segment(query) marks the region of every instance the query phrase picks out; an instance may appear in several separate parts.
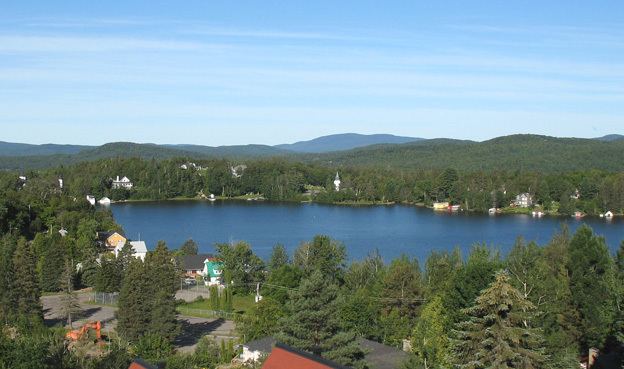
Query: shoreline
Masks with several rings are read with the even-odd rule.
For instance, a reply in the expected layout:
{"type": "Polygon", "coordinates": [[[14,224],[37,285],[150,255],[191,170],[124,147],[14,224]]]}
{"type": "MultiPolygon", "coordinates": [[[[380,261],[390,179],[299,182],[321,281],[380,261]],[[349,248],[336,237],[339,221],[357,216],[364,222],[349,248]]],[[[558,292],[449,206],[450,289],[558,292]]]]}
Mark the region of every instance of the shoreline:
{"type": "MultiPolygon", "coordinates": [[[[246,195],[238,197],[226,197],[218,196],[212,201],[206,198],[192,197],[179,197],[164,199],[129,199],[125,200],[111,201],[111,205],[116,204],[125,204],[155,202],[174,202],[178,201],[201,202],[211,202],[217,201],[228,202],[257,202],[278,203],[301,204],[313,204],[337,206],[351,207],[396,206],[406,206],[429,209],[436,213],[445,214],[466,214],[496,216],[524,215],[536,218],[542,218],[532,215],[533,210],[519,211],[513,208],[501,208],[501,212],[494,214],[475,210],[445,211],[434,210],[433,206],[428,206],[423,203],[409,202],[384,202],[368,201],[326,202],[322,202],[311,200],[300,200],[300,199],[276,201],[259,198],[261,196],[251,197],[246,195]]],[[[600,219],[607,221],[611,221],[622,216],[622,214],[614,214],[614,218],[606,218],[595,215],[586,215],[580,218],[570,215],[559,214],[543,211],[543,217],[581,219],[585,218],[600,219]]]]}

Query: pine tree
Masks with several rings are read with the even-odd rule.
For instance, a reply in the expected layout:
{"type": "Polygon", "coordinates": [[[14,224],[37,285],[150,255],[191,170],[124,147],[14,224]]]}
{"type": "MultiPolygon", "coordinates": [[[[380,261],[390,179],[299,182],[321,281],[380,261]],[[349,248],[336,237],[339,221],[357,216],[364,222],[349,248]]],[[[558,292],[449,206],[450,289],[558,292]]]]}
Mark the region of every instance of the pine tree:
{"type": "Polygon", "coordinates": [[[302,281],[298,289],[291,292],[290,300],[288,305],[289,313],[282,323],[282,330],[277,336],[278,340],[287,344],[348,366],[361,366],[364,355],[357,343],[355,334],[351,331],[342,330],[340,323],[337,304],[338,290],[337,285],[326,279],[318,269],[309,278],[302,281]]]}
{"type": "Polygon", "coordinates": [[[151,318],[151,304],[152,298],[151,291],[148,284],[149,282],[145,277],[145,267],[143,262],[139,259],[135,259],[130,264],[120,292],[118,304],[119,308],[117,312],[118,324],[117,330],[121,337],[131,342],[135,342],[148,331],[148,325],[151,318]]]}
{"type": "Polygon", "coordinates": [[[59,236],[51,236],[46,241],[45,247],[42,252],[42,257],[40,261],[41,265],[40,270],[40,285],[43,291],[60,291],[62,287],[61,279],[65,263],[65,256],[67,253],[64,240],[59,236]]]}
{"type": "Polygon", "coordinates": [[[456,332],[457,337],[454,348],[458,368],[475,369],[495,368],[499,369],[516,368],[529,369],[542,368],[545,360],[540,332],[530,325],[531,312],[536,308],[522,294],[510,284],[508,274],[504,272],[498,272],[495,277],[495,281],[478,296],[474,306],[465,310],[469,319],[458,324],[456,332]]]}
{"type": "Polygon", "coordinates": [[[42,308],[40,300],[40,291],[36,275],[34,272],[36,265],[35,259],[30,246],[25,239],[20,239],[17,243],[17,247],[13,256],[13,274],[15,277],[12,285],[16,312],[19,318],[34,324],[42,322],[43,316],[42,308]]]}
{"type": "Polygon", "coordinates": [[[73,319],[81,310],[81,309],[78,297],[74,291],[74,271],[73,262],[67,259],[62,277],[63,283],[63,293],[61,297],[61,315],[67,318],[67,323],[71,329],[73,327],[73,319]]]}
{"type": "Polygon", "coordinates": [[[165,291],[161,290],[156,295],[153,302],[153,307],[151,310],[151,320],[149,324],[149,332],[158,336],[165,337],[170,343],[174,340],[180,332],[180,327],[178,322],[175,304],[175,300],[165,291]]]}
{"type": "Polygon", "coordinates": [[[14,311],[15,305],[13,289],[14,274],[13,257],[16,246],[16,240],[9,236],[5,236],[0,241],[0,319],[7,325],[14,311]]]}

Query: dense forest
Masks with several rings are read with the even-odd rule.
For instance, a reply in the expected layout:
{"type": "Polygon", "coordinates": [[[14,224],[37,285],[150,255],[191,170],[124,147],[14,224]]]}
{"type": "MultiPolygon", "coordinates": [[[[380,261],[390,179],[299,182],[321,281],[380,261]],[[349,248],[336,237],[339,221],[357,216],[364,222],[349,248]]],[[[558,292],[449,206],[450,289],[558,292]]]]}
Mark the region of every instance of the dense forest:
{"type": "Polygon", "coordinates": [[[65,193],[82,200],[88,194],[99,198],[106,196],[114,201],[127,200],[157,200],[179,198],[198,198],[212,194],[227,199],[251,194],[273,201],[311,201],[354,204],[391,203],[419,204],[429,206],[436,201],[446,201],[460,205],[466,211],[487,212],[491,207],[512,211],[530,212],[531,208],[515,209],[508,208],[518,194],[529,192],[537,209],[553,215],[571,215],[578,211],[592,216],[610,211],[616,214],[624,214],[624,173],[595,170],[555,173],[517,170],[467,171],[454,168],[423,170],[405,170],[374,168],[345,167],[338,170],[341,181],[340,192],[335,192],[333,182],[337,171],[331,167],[280,159],[249,159],[231,160],[219,159],[195,160],[196,167],[189,165],[184,170],[181,165],[190,163],[190,158],[163,159],[112,158],[41,171],[7,172],[2,176],[16,188],[25,185],[18,180],[19,172],[27,177],[25,188],[39,184],[58,189],[58,179],[63,178],[65,193]],[[111,179],[126,176],[135,184],[132,190],[113,189],[111,179]],[[244,164],[236,176],[232,175],[232,168],[244,164]]]}
{"type": "MultiPolygon", "coordinates": [[[[231,309],[231,297],[249,295],[260,282],[263,300],[236,317],[238,333],[247,341],[269,335],[288,344],[351,367],[368,368],[364,352],[356,343],[359,336],[398,347],[409,341],[411,354],[405,368],[576,368],[592,347],[600,352],[595,368],[619,367],[624,347],[624,289],[624,242],[616,254],[611,256],[603,239],[586,226],[569,235],[565,228],[544,246],[518,240],[509,254],[504,257],[482,245],[475,245],[467,256],[458,251],[433,253],[422,263],[406,255],[386,262],[375,251],[362,261],[347,263],[346,247],[326,236],[318,236],[300,246],[291,256],[277,244],[269,260],[263,261],[254,254],[252,246],[245,243],[215,245],[215,251],[224,262],[227,284],[224,303],[216,302],[215,309],[231,309]]],[[[166,363],[168,369],[214,367],[236,356],[235,347],[204,339],[193,354],[176,353],[173,344],[180,329],[174,296],[181,271],[174,255],[197,252],[190,244],[174,252],[161,242],[143,261],[133,258],[126,248],[116,256],[95,257],[102,252],[94,241],[94,229],[117,228],[108,211],[94,208],[34,179],[30,185],[15,189],[10,181],[3,180],[2,194],[0,273],[0,317],[5,324],[0,337],[1,367],[48,368],[115,368],[124,366],[137,355],[153,363],[166,363]],[[67,322],[75,315],[75,289],[85,287],[106,292],[119,291],[117,336],[97,356],[69,347],[61,327],[47,328],[44,324],[40,298],[42,291],[61,293],[67,305],[67,322]],[[65,236],[59,233],[60,227],[67,231],[65,236]]]]}
{"type": "Polygon", "coordinates": [[[10,144],[0,142],[0,169],[40,169],[117,157],[140,157],[146,159],[164,159],[178,157],[190,157],[195,159],[222,159],[235,160],[261,158],[284,158],[293,161],[319,164],[337,169],[348,167],[393,169],[404,170],[441,170],[450,167],[463,171],[494,171],[512,168],[519,170],[552,173],[593,170],[624,171],[624,141],[621,136],[614,135],[596,139],[563,138],[535,135],[511,135],[480,142],[449,139],[428,139],[400,144],[383,144],[371,145],[348,150],[348,142],[333,144],[332,148],[338,151],[317,153],[303,153],[282,149],[289,146],[245,145],[212,147],[197,145],[162,145],[121,142],[107,144],[97,147],[61,147],[52,145],[31,147],[14,147],[10,144]],[[57,154],[43,155],[47,152],[57,154]]]}

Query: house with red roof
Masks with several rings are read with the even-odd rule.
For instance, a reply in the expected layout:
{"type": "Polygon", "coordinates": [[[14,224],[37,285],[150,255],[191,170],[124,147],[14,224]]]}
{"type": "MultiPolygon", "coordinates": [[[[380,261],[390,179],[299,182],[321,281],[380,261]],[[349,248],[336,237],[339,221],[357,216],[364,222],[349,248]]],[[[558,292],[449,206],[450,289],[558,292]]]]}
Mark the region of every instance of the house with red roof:
{"type": "Polygon", "coordinates": [[[290,369],[294,368],[301,369],[347,369],[347,367],[338,364],[320,357],[291,347],[280,343],[276,343],[261,369],[290,369]]]}

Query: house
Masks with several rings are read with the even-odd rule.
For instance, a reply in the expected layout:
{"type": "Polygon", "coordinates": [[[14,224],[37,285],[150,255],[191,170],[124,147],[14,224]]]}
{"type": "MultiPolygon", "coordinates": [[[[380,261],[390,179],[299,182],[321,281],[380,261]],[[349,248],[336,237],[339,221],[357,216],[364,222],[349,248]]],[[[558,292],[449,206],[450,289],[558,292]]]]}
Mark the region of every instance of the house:
{"type": "Polygon", "coordinates": [[[211,254],[199,254],[197,255],[185,255],[180,261],[181,264],[185,271],[185,275],[190,278],[203,277],[205,285],[218,285],[222,283],[221,279],[223,267],[223,262],[211,254]]]}
{"type": "Polygon", "coordinates": [[[204,270],[206,267],[205,262],[206,264],[207,259],[214,258],[213,254],[199,254],[197,255],[186,255],[182,257],[179,261],[183,269],[184,267],[186,277],[192,278],[203,277],[204,275],[204,270]]]}
{"type": "MultiPolygon", "coordinates": [[[[147,253],[147,249],[145,241],[130,241],[129,243],[133,251],[133,256],[140,259],[144,261],[147,253]]],[[[113,251],[116,257],[122,249],[126,243],[125,241],[120,241],[114,249],[113,251]]]]}
{"type": "Polygon", "coordinates": [[[339,174],[337,171],[336,176],[334,182],[333,181],[335,190],[337,192],[341,191],[340,190],[341,181],[339,175],[339,174]]]}
{"type": "Polygon", "coordinates": [[[107,197],[103,197],[99,200],[99,204],[104,205],[109,205],[111,204],[111,200],[107,197]]]}
{"type": "Polygon", "coordinates": [[[135,359],[130,365],[128,368],[129,369],[157,369],[157,367],[149,364],[140,359],[135,359]]]}
{"type": "Polygon", "coordinates": [[[263,365],[261,369],[289,369],[293,368],[304,369],[346,369],[347,367],[341,365],[320,357],[294,348],[280,343],[276,343],[263,365]]]}
{"type": "Polygon", "coordinates": [[[62,228],[57,232],[63,237],[66,237],[68,233],[68,231],[66,229],[62,228]]]}
{"type": "Polygon", "coordinates": [[[111,249],[115,248],[121,241],[124,245],[127,240],[124,236],[119,233],[114,231],[108,232],[96,232],[96,238],[98,243],[101,247],[105,247],[111,249]]]}
{"type": "MultiPolygon", "coordinates": [[[[382,369],[395,369],[402,368],[403,363],[408,359],[409,355],[408,353],[399,349],[366,339],[358,339],[360,348],[365,352],[365,359],[371,368],[382,369]]],[[[277,347],[283,346],[276,342],[274,338],[270,336],[255,340],[242,345],[242,352],[238,358],[242,361],[248,363],[260,360],[268,355],[277,347]]]]}
{"type": "Polygon", "coordinates": [[[124,177],[120,179],[118,175],[112,182],[111,187],[114,189],[128,189],[126,190],[132,189],[133,185],[133,184],[128,177],[124,176],[124,177]]]}
{"type": "Polygon", "coordinates": [[[513,205],[517,207],[521,207],[525,208],[530,207],[533,205],[533,200],[532,196],[528,193],[522,193],[518,195],[517,195],[514,201],[513,200],[513,205]]]}
{"type": "Polygon", "coordinates": [[[434,202],[433,205],[433,210],[438,211],[447,211],[449,208],[449,202],[434,202]]]}
{"type": "Polygon", "coordinates": [[[233,178],[240,178],[243,174],[243,173],[247,168],[247,166],[243,164],[244,165],[239,165],[230,168],[232,175],[233,178]]]}
{"type": "Polygon", "coordinates": [[[604,215],[605,218],[613,218],[614,215],[613,212],[609,211],[607,211],[604,215]]]}
{"type": "Polygon", "coordinates": [[[94,196],[88,195],[87,194],[86,198],[88,202],[92,205],[95,205],[96,203],[96,198],[94,196]]]}

